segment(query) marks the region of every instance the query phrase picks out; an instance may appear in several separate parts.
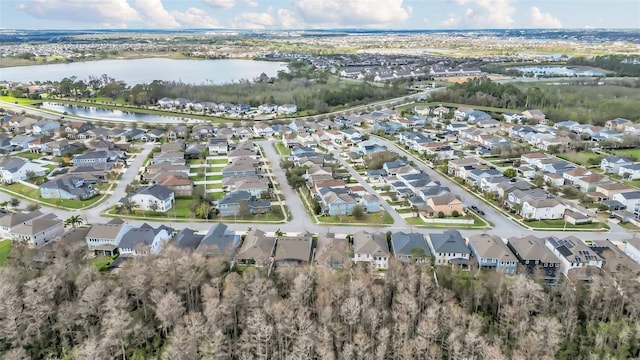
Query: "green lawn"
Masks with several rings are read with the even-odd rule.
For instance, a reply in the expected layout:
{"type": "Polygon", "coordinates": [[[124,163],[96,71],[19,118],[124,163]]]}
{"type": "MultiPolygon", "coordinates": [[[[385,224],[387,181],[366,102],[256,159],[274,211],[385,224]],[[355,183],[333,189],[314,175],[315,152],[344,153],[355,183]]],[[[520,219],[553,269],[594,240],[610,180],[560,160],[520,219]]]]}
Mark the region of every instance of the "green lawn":
{"type": "Polygon", "coordinates": [[[46,199],[40,198],[40,189],[34,188],[18,183],[13,184],[3,187],[21,195],[29,200],[37,201],[56,206],[65,207],[73,209],[81,209],[89,207],[103,199],[107,195],[99,195],[87,200],[80,201],[76,200],[56,199],[46,199]]]}
{"type": "Polygon", "coordinates": [[[41,102],[41,100],[33,100],[25,98],[17,98],[10,96],[0,96],[0,101],[13,103],[17,103],[21,105],[30,105],[41,102]]]}
{"type": "Polygon", "coordinates": [[[42,156],[42,154],[29,152],[28,151],[26,152],[22,152],[14,155],[17,157],[19,157],[27,159],[32,159],[30,160],[36,159],[40,159],[42,156]]]}
{"type": "Polygon", "coordinates": [[[405,218],[408,224],[416,226],[432,227],[437,228],[448,228],[465,229],[484,228],[488,225],[475,214],[469,214],[463,217],[458,217],[458,219],[467,219],[474,218],[474,224],[459,224],[437,223],[426,223],[419,217],[413,217],[405,218]]]}
{"type": "Polygon", "coordinates": [[[222,180],[223,177],[222,174],[218,174],[220,175],[211,175],[206,177],[207,180],[214,180],[212,181],[218,180],[222,180]]]}
{"type": "MultiPolygon", "coordinates": [[[[176,217],[189,218],[193,217],[196,215],[191,211],[190,207],[193,201],[192,197],[177,197],[174,204],[175,214],[176,217]]],[[[167,212],[169,216],[173,216],[174,214],[173,210],[170,210],[167,212]]]]}
{"type": "Polygon", "coordinates": [[[585,166],[589,166],[589,159],[598,159],[598,164],[602,156],[598,154],[587,152],[570,152],[568,153],[563,153],[557,154],[558,157],[577,164],[585,166]]]}
{"type": "Polygon", "coordinates": [[[387,213],[383,211],[383,212],[369,214],[365,214],[362,219],[357,219],[353,216],[319,216],[318,219],[319,223],[330,224],[338,224],[342,223],[347,224],[375,225],[390,225],[394,223],[393,218],[387,213]]]}
{"type": "MultiPolygon", "coordinates": [[[[220,183],[210,183],[206,185],[207,189],[222,189],[222,184],[220,183]]],[[[206,178],[207,181],[211,181],[216,180],[214,175],[206,178]]]]}
{"type": "Polygon", "coordinates": [[[8,258],[9,253],[11,249],[11,240],[2,240],[4,241],[0,241],[0,267],[5,266],[8,258]]]}
{"type": "Polygon", "coordinates": [[[564,229],[564,228],[573,230],[580,229],[599,229],[604,230],[609,229],[608,225],[600,222],[595,222],[586,224],[578,225],[574,225],[566,222],[562,219],[552,219],[554,220],[524,221],[524,225],[525,224],[533,228],[547,228],[564,229]]]}
{"type": "Polygon", "coordinates": [[[190,159],[186,160],[186,162],[187,165],[203,164],[204,162],[203,160],[199,159],[190,159]]]}
{"type": "Polygon", "coordinates": [[[224,159],[216,159],[208,160],[208,164],[215,165],[224,165],[228,164],[228,159],[226,158],[222,158],[224,159]]]}
{"type": "Polygon", "coordinates": [[[205,176],[197,175],[195,176],[189,176],[189,179],[195,181],[203,181],[205,180],[205,176]]]}
{"type": "Polygon", "coordinates": [[[98,256],[88,261],[90,262],[89,263],[93,265],[100,271],[105,271],[107,270],[109,265],[115,260],[115,257],[102,256],[98,256]]]}
{"type": "Polygon", "coordinates": [[[629,149],[617,150],[613,151],[613,154],[617,156],[628,156],[632,158],[636,161],[640,160],[640,148],[635,148],[633,149],[629,149]]]}
{"type": "Polygon", "coordinates": [[[279,154],[283,156],[287,156],[291,154],[291,150],[283,145],[285,144],[280,143],[282,142],[278,142],[274,144],[274,147],[279,154]]]}

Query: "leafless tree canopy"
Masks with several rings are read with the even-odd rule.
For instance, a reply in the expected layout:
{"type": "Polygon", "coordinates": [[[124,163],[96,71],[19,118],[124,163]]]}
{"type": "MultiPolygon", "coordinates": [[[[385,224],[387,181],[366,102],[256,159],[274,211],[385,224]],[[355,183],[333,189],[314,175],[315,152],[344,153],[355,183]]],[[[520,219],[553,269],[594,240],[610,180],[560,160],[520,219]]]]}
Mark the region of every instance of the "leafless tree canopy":
{"type": "Polygon", "coordinates": [[[442,268],[436,269],[437,283],[432,268],[394,263],[383,276],[368,268],[346,264],[344,269],[336,271],[310,266],[280,266],[268,278],[263,270],[250,268],[231,272],[222,261],[179,252],[169,252],[161,256],[127,261],[117,273],[101,273],[68,252],[60,251],[51,263],[34,266],[27,252],[0,270],[0,359],[417,359],[625,359],[639,357],[640,332],[638,328],[640,300],[636,278],[619,276],[615,286],[609,278],[585,286],[565,282],[548,289],[536,282],[534,277],[519,276],[509,277],[493,272],[466,272],[442,268]]]}

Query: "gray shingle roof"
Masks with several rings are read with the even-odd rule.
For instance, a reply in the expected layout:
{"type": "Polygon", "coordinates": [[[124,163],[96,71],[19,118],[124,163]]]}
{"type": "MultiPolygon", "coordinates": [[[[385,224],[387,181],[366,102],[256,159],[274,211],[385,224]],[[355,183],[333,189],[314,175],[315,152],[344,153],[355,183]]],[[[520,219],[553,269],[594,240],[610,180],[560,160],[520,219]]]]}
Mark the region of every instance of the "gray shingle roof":
{"type": "Polygon", "coordinates": [[[448,230],[441,234],[429,234],[429,238],[431,246],[433,253],[455,253],[470,254],[470,250],[465,243],[465,241],[461,235],[457,230],[448,230]]]}
{"type": "Polygon", "coordinates": [[[419,233],[414,233],[394,232],[391,237],[391,242],[393,251],[395,256],[404,255],[412,255],[413,249],[422,249],[424,252],[424,256],[430,256],[431,253],[427,245],[423,234],[419,233]]]}

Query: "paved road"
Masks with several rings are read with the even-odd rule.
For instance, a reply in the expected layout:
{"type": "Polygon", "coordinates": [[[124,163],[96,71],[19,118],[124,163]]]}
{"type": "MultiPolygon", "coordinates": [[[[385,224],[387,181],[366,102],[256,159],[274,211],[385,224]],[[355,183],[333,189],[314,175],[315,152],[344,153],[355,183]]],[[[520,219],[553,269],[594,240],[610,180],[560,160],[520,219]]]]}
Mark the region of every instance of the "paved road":
{"type": "MultiPolygon", "coordinates": [[[[377,191],[374,190],[369,183],[366,182],[364,178],[349,165],[340,155],[338,151],[331,152],[335,158],[339,161],[344,168],[348,170],[351,175],[365,188],[365,190],[371,194],[377,194],[377,191]]],[[[385,210],[394,220],[394,225],[405,228],[409,228],[409,226],[405,219],[400,216],[394,208],[390,206],[387,202],[378,195],[377,196],[380,201],[381,205],[385,210]]]]}

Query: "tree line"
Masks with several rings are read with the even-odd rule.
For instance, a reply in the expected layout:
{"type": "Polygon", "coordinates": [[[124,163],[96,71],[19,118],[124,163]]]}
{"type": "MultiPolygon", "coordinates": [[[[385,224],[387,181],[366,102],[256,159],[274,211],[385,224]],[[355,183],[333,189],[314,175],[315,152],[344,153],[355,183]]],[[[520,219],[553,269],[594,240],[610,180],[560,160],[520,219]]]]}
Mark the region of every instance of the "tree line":
{"type": "Polygon", "coordinates": [[[542,287],[534,277],[502,275],[493,271],[460,271],[446,267],[432,267],[392,262],[382,278],[375,269],[346,262],[338,272],[321,267],[280,265],[268,277],[262,269],[244,268],[231,270],[222,260],[170,249],[161,255],[126,260],[116,273],[103,274],[61,245],[49,257],[49,262],[34,264],[32,249],[14,248],[8,267],[0,268],[0,357],[7,360],[24,359],[370,359],[623,359],[639,357],[639,330],[640,301],[637,282],[629,275],[615,280],[598,278],[588,287],[566,281],[555,287],[542,287]]]}
{"type": "Polygon", "coordinates": [[[585,57],[572,57],[567,62],[568,65],[588,66],[613,71],[616,76],[629,77],[636,77],[640,76],[640,57],[637,55],[601,55],[603,56],[585,57]]]}

